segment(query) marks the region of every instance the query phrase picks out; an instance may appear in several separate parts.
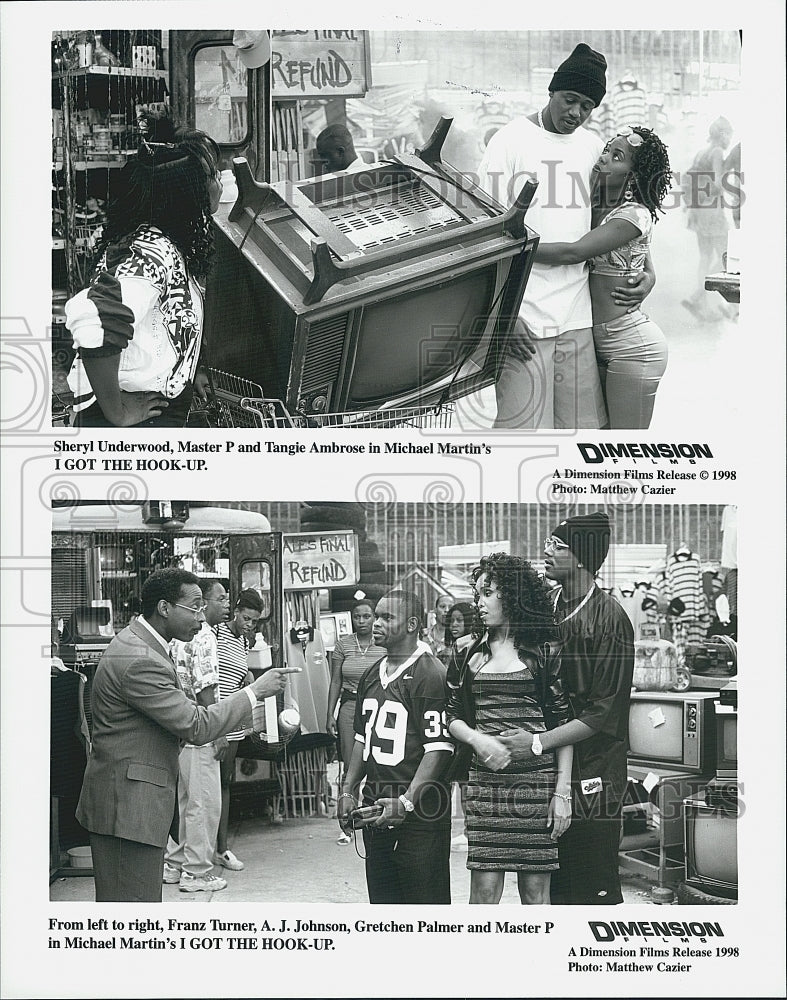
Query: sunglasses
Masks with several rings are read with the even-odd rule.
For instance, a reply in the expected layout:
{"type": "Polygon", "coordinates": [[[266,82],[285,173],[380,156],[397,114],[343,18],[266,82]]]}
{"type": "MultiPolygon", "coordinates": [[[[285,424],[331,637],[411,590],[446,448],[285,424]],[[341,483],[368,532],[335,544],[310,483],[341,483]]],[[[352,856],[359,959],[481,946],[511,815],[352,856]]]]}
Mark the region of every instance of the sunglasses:
{"type": "Polygon", "coordinates": [[[543,546],[545,551],[553,551],[563,549],[569,549],[570,546],[561,540],[554,536],[550,536],[544,540],[543,546]]]}
{"type": "Polygon", "coordinates": [[[642,136],[635,132],[633,126],[626,126],[618,131],[616,137],[621,137],[626,139],[630,148],[638,148],[644,141],[642,136]]]}

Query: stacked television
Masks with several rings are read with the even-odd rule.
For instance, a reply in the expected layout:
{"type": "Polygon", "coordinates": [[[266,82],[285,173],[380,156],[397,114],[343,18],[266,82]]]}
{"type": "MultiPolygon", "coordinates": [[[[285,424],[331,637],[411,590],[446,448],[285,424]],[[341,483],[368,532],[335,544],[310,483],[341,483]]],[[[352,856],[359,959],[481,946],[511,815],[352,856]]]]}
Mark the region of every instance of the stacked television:
{"type": "MultiPolygon", "coordinates": [[[[621,848],[621,867],[657,878],[659,885],[676,885],[678,902],[689,904],[736,903],[738,891],[737,856],[737,818],[739,814],[737,755],[737,644],[725,639],[725,655],[709,657],[696,682],[693,668],[690,691],[632,691],[629,718],[629,797],[624,809],[624,838],[621,848]]],[[[713,651],[722,643],[716,638],[713,651]]]]}
{"type": "Polygon", "coordinates": [[[683,802],[686,877],[678,892],[678,901],[688,903],[735,903],[738,895],[737,844],[737,820],[739,812],[737,765],[737,685],[734,679],[721,689],[714,703],[716,730],[716,747],[715,774],[700,793],[687,797],[683,802]]]}

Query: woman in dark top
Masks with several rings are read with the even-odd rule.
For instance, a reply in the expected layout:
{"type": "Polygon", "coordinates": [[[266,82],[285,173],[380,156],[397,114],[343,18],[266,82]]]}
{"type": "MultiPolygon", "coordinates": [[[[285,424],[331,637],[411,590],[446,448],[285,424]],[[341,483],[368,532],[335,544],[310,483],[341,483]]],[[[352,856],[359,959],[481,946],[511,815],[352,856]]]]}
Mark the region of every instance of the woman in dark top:
{"type": "Polygon", "coordinates": [[[536,756],[523,763],[513,763],[510,751],[498,737],[514,729],[534,733],[534,747],[538,746],[537,734],[569,720],[569,707],[559,678],[559,659],[547,644],[555,639],[554,612],[546,587],[526,560],[500,552],[483,558],[473,574],[480,627],[474,636],[457,641],[447,677],[449,696],[447,715],[450,734],[473,754],[464,801],[468,842],[468,867],[471,872],[470,903],[497,903],[501,899],[506,871],[516,871],[521,903],[548,904],[551,872],[557,868],[557,838],[568,828],[571,818],[571,746],[536,756]]]}

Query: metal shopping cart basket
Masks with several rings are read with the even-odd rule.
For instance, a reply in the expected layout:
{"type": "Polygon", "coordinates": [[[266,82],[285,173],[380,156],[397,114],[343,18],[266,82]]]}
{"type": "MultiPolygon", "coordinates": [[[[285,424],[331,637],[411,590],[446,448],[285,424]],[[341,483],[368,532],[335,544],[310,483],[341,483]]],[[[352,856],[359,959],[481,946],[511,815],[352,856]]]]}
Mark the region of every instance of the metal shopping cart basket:
{"type": "Polygon", "coordinates": [[[400,407],[306,415],[288,412],[281,400],[265,397],[261,385],[217,369],[208,369],[209,385],[209,397],[206,403],[195,398],[188,419],[188,426],[282,428],[333,428],[384,429],[409,427],[421,429],[451,428],[453,414],[453,403],[428,406],[400,407]]]}

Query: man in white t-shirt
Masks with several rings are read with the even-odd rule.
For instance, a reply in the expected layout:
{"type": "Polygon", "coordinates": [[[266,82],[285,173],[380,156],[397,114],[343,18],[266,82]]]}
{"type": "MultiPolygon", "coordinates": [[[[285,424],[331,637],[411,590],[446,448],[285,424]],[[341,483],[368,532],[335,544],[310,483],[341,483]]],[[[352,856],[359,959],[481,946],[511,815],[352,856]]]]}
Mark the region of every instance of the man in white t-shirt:
{"type": "MultiPolygon", "coordinates": [[[[550,83],[548,104],[538,112],[508,124],[491,138],[479,170],[479,184],[501,203],[510,206],[528,178],[540,183],[526,220],[545,242],[575,242],[591,229],[590,179],[592,169],[604,147],[601,139],[581,127],[605,95],[605,57],[581,42],[556,70],[550,83]]],[[[557,266],[533,264],[512,343],[496,388],[498,409],[496,428],[598,428],[606,425],[607,419],[593,345],[591,304],[585,263],[557,266]]],[[[653,286],[651,270],[637,284],[620,290],[620,301],[632,306],[639,303],[653,286]]]]}

